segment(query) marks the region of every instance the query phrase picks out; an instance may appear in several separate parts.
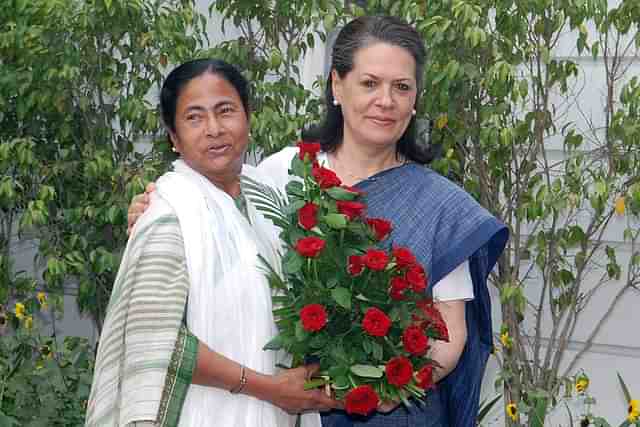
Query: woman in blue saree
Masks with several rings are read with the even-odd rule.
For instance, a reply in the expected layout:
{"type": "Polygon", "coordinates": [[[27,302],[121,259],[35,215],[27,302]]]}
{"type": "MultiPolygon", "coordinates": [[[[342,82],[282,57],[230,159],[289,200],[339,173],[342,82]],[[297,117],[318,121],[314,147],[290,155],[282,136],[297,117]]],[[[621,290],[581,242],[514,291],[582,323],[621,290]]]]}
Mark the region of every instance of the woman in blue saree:
{"type": "MultiPolygon", "coordinates": [[[[433,159],[416,141],[416,108],[422,85],[425,49],[420,36],[410,25],[395,17],[375,16],[355,18],[340,31],[332,51],[332,65],[325,92],[326,115],[322,123],[303,132],[303,139],[319,141],[323,150],[318,160],[336,173],[345,185],[353,185],[364,192],[369,216],[386,218],[395,225],[388,243],[407,247],[416,255],[430,276],[429,290],[444,317],[450,332],[450,342],[436,341],[429,355],[443,366],[434,374],[438,387],[427,396],[425,405],[414,405],[411,409],[388,402],[381,405],[378,412],[366,418],[351,417],[340,411],[324,414],[322,422],[325,427],[358,425],[375,426],[475,426],[482,378],[492,343],[490,307],[487,278],[504,248],[508,236],[507,229],[460,187],[424,166],[433,159]]],[[[267,158],[259,165],[259,169],[273,178],[282,189],[288,180],[287,168],[297,149],[288,148],[267,158]]]]}

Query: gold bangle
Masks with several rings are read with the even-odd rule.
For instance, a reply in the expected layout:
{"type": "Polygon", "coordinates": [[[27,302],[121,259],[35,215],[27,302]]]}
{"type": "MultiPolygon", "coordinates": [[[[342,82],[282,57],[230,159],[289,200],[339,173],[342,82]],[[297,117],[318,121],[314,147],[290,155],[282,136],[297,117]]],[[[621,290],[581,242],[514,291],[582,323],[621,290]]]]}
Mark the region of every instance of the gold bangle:
{"type": "Polygon", "coordinates": [[[237,387],[231,389],[230,392],[232,394],[236,394],[241,392],[245,386],[247,382],[245,366],[244,365],[240,365],[241,370],[240,377],[240,381],[237,387]]]}

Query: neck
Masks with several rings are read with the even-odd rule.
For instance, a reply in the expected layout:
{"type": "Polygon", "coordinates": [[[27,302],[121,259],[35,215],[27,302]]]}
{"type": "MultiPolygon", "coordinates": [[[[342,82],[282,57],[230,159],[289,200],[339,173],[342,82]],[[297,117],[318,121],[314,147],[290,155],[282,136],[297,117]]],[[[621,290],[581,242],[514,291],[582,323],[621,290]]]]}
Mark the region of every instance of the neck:
{"type": "Polygon", "coordinates": [[[384,147],[357,146],[353,144],[342,143],[329,157],[331,167],[345,185],[353,185],[370,177],[380,172],[400,165],[404,162],[396,153],[396,145],[384,147]]]}

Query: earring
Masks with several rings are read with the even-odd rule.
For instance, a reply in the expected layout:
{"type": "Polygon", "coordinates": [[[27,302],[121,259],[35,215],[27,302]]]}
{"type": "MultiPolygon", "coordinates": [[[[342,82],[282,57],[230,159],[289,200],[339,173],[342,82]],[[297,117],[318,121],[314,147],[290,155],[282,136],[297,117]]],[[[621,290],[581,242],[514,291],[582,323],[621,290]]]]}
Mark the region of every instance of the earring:
{"type": "Polygon", "coordinates": [[[175,146],[172,146],[172,152],[176,153],[178,152],[175,146]]]}
{"type": "Polygon", "coordinates": [[[414,109],[412,109],[412,114],[411,112],[412,116],[414,116],[416,115],[416,110],[414,109]]]}
{"type": "Polygon", "coordinates": [[[338,100],[334,99],[333,100],[333,105],[337,107],[338,105],[339,107],[339,103],[338,100]]]}

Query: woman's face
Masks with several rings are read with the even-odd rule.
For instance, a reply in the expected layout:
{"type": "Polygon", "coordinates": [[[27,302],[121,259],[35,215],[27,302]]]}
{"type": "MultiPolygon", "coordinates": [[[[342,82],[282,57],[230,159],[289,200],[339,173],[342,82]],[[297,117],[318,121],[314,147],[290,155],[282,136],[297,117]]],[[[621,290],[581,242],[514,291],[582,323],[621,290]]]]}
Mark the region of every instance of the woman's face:
{"type": "Polygon", "coordinates": [[[404,133],[411,119],[417,93],[416,70],[415,60],[406,49],[383,42],[377,42],[355,52],[353,69],[342,78],[333,69],[332,80],[334,97],[340,104],[344,120],[344,142],[371,144],[383,146],[394,146],[404,133]]]}
{"type": "Polygon", "coordinates": [[[248,142],[249,122],[240,97],[235,88],[225,79],[215,74],[205,73],[191,80],[183,89],[178,98],[176,107],[175,132],[170,132],[171,139],[184,161],[191,167],[225,190],[227,184],[236,182],[242,166],[243,158],[248,142]]]}

